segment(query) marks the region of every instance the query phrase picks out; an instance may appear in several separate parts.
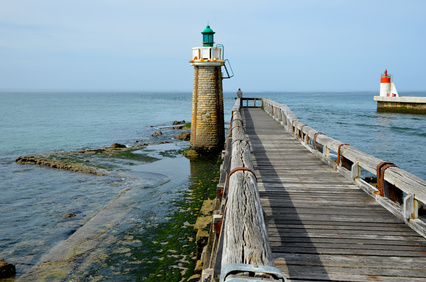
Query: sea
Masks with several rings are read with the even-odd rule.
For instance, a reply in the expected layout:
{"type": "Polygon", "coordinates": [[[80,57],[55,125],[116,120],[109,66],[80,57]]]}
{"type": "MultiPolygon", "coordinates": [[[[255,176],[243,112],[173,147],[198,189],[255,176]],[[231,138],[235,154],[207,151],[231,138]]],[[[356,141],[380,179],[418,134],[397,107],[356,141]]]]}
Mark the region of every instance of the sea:
{"type": "MultiPolygon", "coordinates": [[[[41,261],[58,255],[57,251],[71,235],[79,232],[88,236],[99,233],[108,225],[121,226],[118,230],[122,231],[134,225],[149,222],[155,226],[155,220],[167,220],[170,203],[183,195],[190,184],[191,169],[189,161],[182,156],[170,156],[163,152],[177,152],[190,147],[187,141],[174,141],[173,137],[176,132],[168,127],[175,120],[191,121],[192,92],[107,91],[0,91],[0,257],[16,265],[18,278],[27,273],[41,261]],[[115,175],[98,176],[31,165],[22,165],[14,162],[19,156],[110,147],[113,142],[131,146],[144,143],[152,144],[142,151],[145,161],[137,163],[115,162],[115,175]],[[160,130],[164,131],[162,135],[155,137],[150,135],[160,130]],[[76,215],[71,218],[64,216],[70,213],[76,215]],[[93,225],[93,218],[97,218],[97,225],[93,225]]],[[[323,133],[380,159],[391,162],[422,179],[426,179],[426,115],[387,113],[377,113],[374,98],[377,92],[244,92],[244,97],[262,97],[287,105],[302,122],[323,133]]],[[[227,91],[224,95],[225,122],[229,124],[231,111],[235,101],[236,93],[227,91]]],[[[126,270],[117,268],[103,273],[105,281],[126,270]]],[[[102,248],[102,244],[94,244],[86,253],[94,253],[102,248]]],[[[407,92],[403,96],[426,96],[426,92],[407,92]]],[[[120,231],[108,235],[112,243],[120,231]]],[[[75,265],[71,267],[79,280],[75,265]]]]}

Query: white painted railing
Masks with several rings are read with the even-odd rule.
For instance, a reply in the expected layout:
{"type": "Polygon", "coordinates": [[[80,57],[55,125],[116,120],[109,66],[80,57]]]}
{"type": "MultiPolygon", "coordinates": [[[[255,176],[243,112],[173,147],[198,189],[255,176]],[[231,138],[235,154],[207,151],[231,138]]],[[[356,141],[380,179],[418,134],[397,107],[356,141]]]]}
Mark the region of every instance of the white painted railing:
{"type": "Polygon", "coordinates": [[[213,60],[218,61],[216,60],[221,60],[222,52],[222,47],[195,47],[193,48],[192,49],[192,60],[196,61],[199,60],[213,60]]]}
{"type": "Polygon", "coordinates": [[[267,99],[263,99],[263,108],[268,113],[284,127],[287,131],[300,140],[303,145],[322,160],[333,167],[363,190],[373,197],[382,205],[396,216],[401,219],[413,229],[426,238],[426,222],[419,218],[419,211],[426,203],[426,181],[397,167],[392,164],[372,156],[353,147],[327,136],[300,122],[287,105],[280,104],[267,99]],[[377,188],[361,178],[361,172],[363,169],[371,173],[377,177],[378,183],[377,188]],[[332,158],[329,151],[334,151],[337,155],[337,159],[332,158]]]}

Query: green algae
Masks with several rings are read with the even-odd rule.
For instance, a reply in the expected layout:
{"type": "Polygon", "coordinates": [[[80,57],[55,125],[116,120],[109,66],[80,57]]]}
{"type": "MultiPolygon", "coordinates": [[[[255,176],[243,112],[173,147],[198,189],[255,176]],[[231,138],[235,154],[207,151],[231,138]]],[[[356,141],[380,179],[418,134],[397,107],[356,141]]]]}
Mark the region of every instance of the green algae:
{"type": "Polygon", "coordinates": [[[185,150],[170,149],[172,150],[166,150],[159,153],[161,156],[171,158],[175,158],[179,155],[182,155],[184,151],[185,150]]]}
{"type": "Polygon", "coordinates": [[[141,151],[140,149],[130,149],[128,150],[118,151],[118,152],[111,154],[111,157],[136,161],[148,163],[154,162],[160,160],[147,154],[139,153],[135,153],[136,150],[141,151]]]}
{"type": "Polygon", "coordinates": [[[133,166],[137,163],[151,163],[159,160],[160,159],[149,155],[150,151],[148,150],[144,151],[145,147],[141,148],[113,149],[100,149],[81,151],[61,152],[35,156],[39,159],[45,159],[59,162],[63,164],[76,165],[81,165],[98,169],[103,169],[108,171],[112,171],[121,168],[121,165],[126,165],[133,166]],[[127,162],[123,162],[124,159],[127,162]],[[116,158],[117,162],[114,161],[116,158]]]}
{"type": "Polygon", "coordinates": [[[177,200],[173,201],[168,213],[162,219],[158,219],[153,216],[146,222],[122,234],[122,240],[113,249],[104,264],[91,274],[94,280],[110,279],[119,278],[124,281],[186,281],[194,272],[196,247],[194,229],[194,225],[199,215],[204,199],[214,199],[216,192],[216,186],[218,182],[220,164],[216,158],[201,158],[191,161],[191,174],[186,192],[177,200]]]}

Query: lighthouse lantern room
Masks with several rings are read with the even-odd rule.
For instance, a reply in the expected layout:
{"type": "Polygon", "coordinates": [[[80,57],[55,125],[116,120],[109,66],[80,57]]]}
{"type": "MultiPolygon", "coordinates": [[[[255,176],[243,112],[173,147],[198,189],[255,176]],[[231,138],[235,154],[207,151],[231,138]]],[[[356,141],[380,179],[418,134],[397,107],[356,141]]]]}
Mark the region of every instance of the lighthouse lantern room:
{"type": "Polygon", "coordinates": [[[214,36],[215,32],[211,29],[209,25],[208,24],[203,32],[202,31],[203,37],[203,46],[206,47],[213,47],[214,41],[214,36]]]}

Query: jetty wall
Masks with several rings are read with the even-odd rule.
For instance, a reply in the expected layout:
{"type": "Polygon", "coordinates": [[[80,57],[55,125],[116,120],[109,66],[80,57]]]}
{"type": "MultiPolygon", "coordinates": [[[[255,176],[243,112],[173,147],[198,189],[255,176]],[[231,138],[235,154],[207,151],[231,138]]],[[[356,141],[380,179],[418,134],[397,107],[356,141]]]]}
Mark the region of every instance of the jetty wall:
{"type": "Polygon", "coordinates": [[[426,97],[390,97],[374,96],[374,100],[377,101],[377,111],[382,112],[392,112],[407,113],[411,113],[426,114],[426,97]]]}

